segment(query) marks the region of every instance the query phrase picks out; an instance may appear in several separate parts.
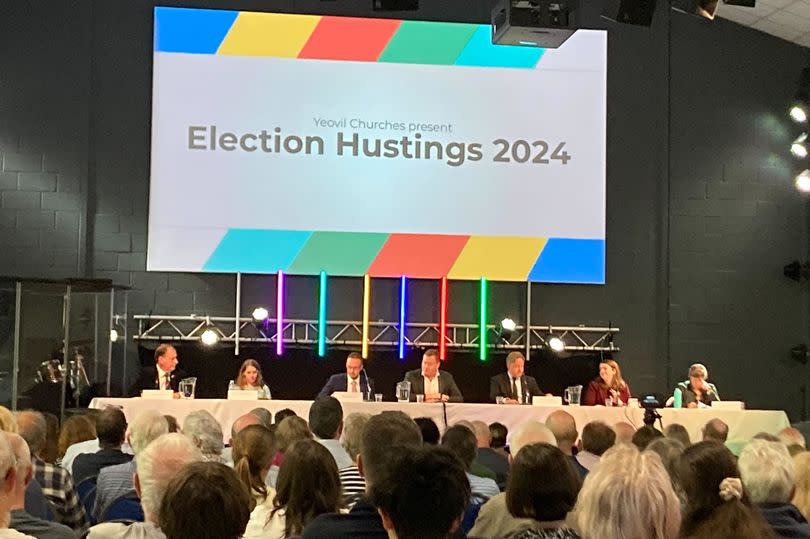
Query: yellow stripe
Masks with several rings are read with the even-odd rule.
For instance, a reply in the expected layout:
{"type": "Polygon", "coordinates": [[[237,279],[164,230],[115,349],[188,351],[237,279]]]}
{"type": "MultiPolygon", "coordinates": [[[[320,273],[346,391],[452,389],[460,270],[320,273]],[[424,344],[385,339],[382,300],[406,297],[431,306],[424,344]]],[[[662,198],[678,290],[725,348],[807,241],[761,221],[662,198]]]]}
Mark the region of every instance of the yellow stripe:
{"type": "Polygon", "coordinates": [[[450,279],[478,279],[485,276],[488,280],[512,281],[521,281],[526,279],[547,242],[546,238],[495,237],[473,236],[469,240],[448,274],[450,279]]]}
{"type": "Polygon", "coordinates": [[[218,49],[218,54],[223,55],[284,57],[296,58],[321,19],[321,16],[241,12],[218,49]]]}

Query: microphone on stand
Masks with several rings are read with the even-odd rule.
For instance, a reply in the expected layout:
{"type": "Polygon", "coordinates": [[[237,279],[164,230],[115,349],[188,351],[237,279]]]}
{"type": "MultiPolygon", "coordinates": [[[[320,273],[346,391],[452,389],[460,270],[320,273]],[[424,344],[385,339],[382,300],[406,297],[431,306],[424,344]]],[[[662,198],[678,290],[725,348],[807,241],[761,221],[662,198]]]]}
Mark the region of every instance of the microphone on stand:
{"type": "Polygon", "coordinates": [[[368,377],[364,367],[362,368],[361,369],[361,373],[366,376],[365,377],[367,388],[367,396],[366,400],[370,401],[372,400],[371,389],[368,377]]]}

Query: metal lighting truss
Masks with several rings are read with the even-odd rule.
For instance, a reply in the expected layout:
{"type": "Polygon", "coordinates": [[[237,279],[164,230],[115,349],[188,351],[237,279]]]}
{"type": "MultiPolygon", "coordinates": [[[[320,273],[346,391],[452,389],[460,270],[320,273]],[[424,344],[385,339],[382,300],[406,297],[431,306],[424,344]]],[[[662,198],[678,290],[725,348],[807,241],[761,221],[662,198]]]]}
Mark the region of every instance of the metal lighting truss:
{"type": "MultiPolygon", "coordinates": [[[[220,342],[237,344],[262,343],[275,343],[279,337],[276,320],[271,318],[258,323],[251,318],[238,318],[234,317],[135,315],[139,329],[134,337],[135,341],[199,341],[203,331],[211,329],[218,333],[220,342]]],[[[549,348],[548,341],[553,337],[562,338],[566,351],[614,352],[621,350],[613,342],[613,336],[621,331],[615,327],[533,325],[528,328],[519,325],[513,332],[502,331],[499,325],[487,325],[487,340],[489,349],[526,350],[549,348]]],[[[327,320],[325,325],[326,343],[331,346],[362,346],[362,321],[327,320]]],[[[284,319],[280,338],[288,345],[315,345],[318,341],[318,320],[284,319]]],[[[480,326],[476,324],[446,324],[446,347],[472,350],[479,347],[480,326]]],[[[405,335],[406,344],[415,347],[438,347],[439,323],[407,323],[405,335]]],[[[376,347],[397,347],[399,340],[399,323],[378,321],[369,323],[369,345],[376,347]]]]}

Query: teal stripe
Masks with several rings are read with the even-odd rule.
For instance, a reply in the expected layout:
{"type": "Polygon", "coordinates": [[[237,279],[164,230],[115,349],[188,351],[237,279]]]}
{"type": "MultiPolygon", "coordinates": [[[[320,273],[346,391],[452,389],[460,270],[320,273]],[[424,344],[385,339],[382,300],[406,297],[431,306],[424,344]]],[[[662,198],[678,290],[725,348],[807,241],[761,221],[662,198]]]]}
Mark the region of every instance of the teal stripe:
{"type": "Polygon", "coordinates": [[[273,273],[286,270],[307,242],[312,233],[308,231],[293,231],[250,229],[230,229],[204,265],[203,271],[216,272],[273,273]]]}
{"type": "Polygon", "coordinates": [[[317,232],[314,232],[287,271],[294,274],[319,274],[322,270],[330,275],[356,276],[365,274],[388,238],[390,234],[382,233],[317,232]]]}
{"type": "Polygon", "coordinates": [[[480,25],[455,62],[455,65],[464,66],[515,68],[534,69],[546,50],[542,48],[519,46],[496,45],[491,42],[491,27],[487,25],[480,25]]]}
{"type": "Polygon", "coordinates": [[[478,25],[416,21],[403,21],[398,29],[378,59],[379,62],[443,65],[453,65],[477,30],[478,25]]]}

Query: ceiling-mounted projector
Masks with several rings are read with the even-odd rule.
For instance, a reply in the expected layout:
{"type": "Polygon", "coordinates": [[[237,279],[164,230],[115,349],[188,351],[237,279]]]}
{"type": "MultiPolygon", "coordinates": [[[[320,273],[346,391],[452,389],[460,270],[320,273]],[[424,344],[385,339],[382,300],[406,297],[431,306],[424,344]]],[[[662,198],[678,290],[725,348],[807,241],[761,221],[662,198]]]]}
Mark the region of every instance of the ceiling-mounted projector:
{"type": "Polygon", "coordinates": [[[524,46],[546,48],[558,48],[577,30],[577,22],[578,0],[498,0],[492,12],[492,43],[500,45],[524,46]]]}

